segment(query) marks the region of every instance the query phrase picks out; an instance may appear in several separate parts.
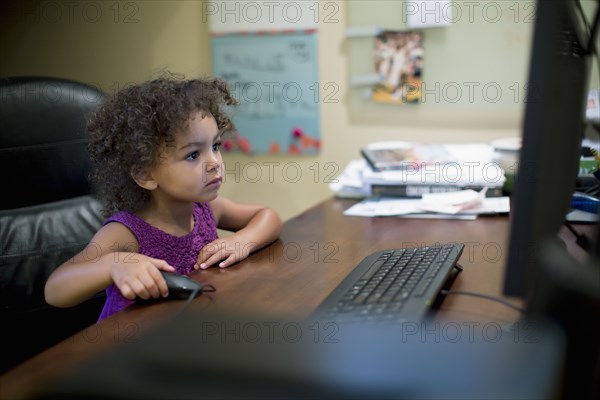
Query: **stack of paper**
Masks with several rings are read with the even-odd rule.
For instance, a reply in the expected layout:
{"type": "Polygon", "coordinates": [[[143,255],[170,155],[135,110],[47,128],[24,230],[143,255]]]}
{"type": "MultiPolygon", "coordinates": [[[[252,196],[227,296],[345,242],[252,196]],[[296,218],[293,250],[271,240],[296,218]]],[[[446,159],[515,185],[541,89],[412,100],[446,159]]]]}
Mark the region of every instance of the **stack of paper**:
{"type": "Polygon", "coordinates": [[[420,199],[374,198],[365,199],[346,210],[344,214],[348,216],[362,216],[369,217],[396,216],[430,218],[445,218],[474,219],[481,214],[499,214],[508,213],[510,209],[509,197],[501,197],[485,198],[485,189],[479,193],[471,190],[448,193],[443,193],[427,195],[420,199]]]}
{"type": "MultiPolygon", "coordinates": [[[[487,188],[487,197],[501,197],[505,179],[504,171],[494,160],[494,150],[492,146],[483,144],[464,144],[460,145],[443,145],[446,151],[452,156],[455,161],[433,164],[408,166],[404,169],[377,171],[373,170],[364,159],[352,160],[334,183],[330,184],[330,188],[338,197],[361,198],[372,196],[380,197],[419,198],[424,194],[453,192],[470,189],[477,191],[487,188]]],[[[394,142],[384,144],[377,142],[372,146],[392,146],[394,142]]]]}

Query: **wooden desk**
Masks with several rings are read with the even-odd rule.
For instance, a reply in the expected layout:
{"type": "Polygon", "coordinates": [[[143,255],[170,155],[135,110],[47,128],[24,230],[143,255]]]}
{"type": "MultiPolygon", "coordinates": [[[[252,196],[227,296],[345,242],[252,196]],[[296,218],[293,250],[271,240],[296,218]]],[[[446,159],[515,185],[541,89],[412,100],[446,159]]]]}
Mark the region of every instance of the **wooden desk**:
{"type": "MultiPolygon", "coordinates": [[[[190,307],[243,311],[288,318],[305,319],[363,258],[374,251],[405,246],[430,245],[438,243],[461,242],[466,245],[460,263],[465,268],[454,283],[452,289],[500,296],[506,255],[509,217],[480,218],[474,221],[347,217],[341,213],[355,201],[330,199],[286,222],[280,239],[236,265],[224,270],[215,268],[205,271],[198,271],[191,275],[195,279],[214,285],[217,291],[194,300],[190,307]]],[[[144,333],[178,310],[184,302],[167,302],[148,305],[134,306],[98,324],[94,325],[17,367],[0,378],[0,399],[26,397],[35,389],[42,389],[44,384],[118,343],[135,342],[144,333]]],[[[439,318],[457,320],[513,322],[519,317],[517,312],[500,304],[477,298],[457,295],[445,299],[438,313],[439,318]]]]}

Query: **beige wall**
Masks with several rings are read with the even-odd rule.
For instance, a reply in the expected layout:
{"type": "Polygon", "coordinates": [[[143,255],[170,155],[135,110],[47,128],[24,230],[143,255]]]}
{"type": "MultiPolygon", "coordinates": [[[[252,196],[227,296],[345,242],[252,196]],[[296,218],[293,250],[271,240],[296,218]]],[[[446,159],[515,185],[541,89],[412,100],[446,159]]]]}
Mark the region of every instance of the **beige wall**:
{"type": "Polygon", "coordinates": [[[130,82],[138,82],[151,77],[153,73],[166,68],[190,75],[210,73],[210,51],[206,25],[199,22],[200,8],[197,2],[160,1],[12,1],[10,6],[4,3],[2,11],[2,34],[0,40],[1,61],[0,75],[50,75],[73,79],[94,84],[111,93],[130,82]]]}
{"type": "MultiPolygon", "coordinates": [[[[190,76],[210,74],[210,45],[203,7],[206,3],[198,1],[167,1],[103,2],[99,1],[41,2],[23,1],[1,5],[0,76],[21,75],[52,75],[92,83],[111,93],[128,83],[145,80],[164,68],[190,76]]],[[[373,13],[369,18],[377,21],[377,6],[364,7],[364,2],[320,2],[322,19],[319,24],[319,71],[321,87],[326,83],[334,83],[340,89],[330,102],[320,102],[322,150],[318,156],[247,156],[235,154],[225,154],[226,172],[222,194],[238,201],[265,203],[277,209],[285,220],[332,195],[326,181],[341,171],[350,160],[358,157],[359,148],[370,141],[387,139],[416,140],[428,142],[488,142],[497,138],[518,135],[522,104],[516,104],[503,114],[501,121],[486,125],[477,113],[467,118],[450,118],[444,123],[443,115],[455,115],[449,104],[438,104],[430,124],[427,117],[427,105],[418,105],[410,111],[386,107],[366,109],[352,100],[352,91],[348,86],[350,57],[357,57],[355,46],[343,37],[350,17],[357,7],[365,13],[373,13]],[[411,112],[421,115],[416,119],[411,119],[411,112]]],[[[467,65],[475,71],[479,62],[489,66],[495,54],[486,37],[500,26],[481,20],[451,28],[436,28],[431,35],[432,49],[438,49],[431,57],[431,71],[440,79],[450,79],[467,65]]],[[[510,40],[510,51],[514,58],[502,72],[503,81],[524,80],[531,26],[507,22],[502,26],[503,40],[510,40]]],[[[493,117],[495,109],[487,104],[484,112],[493,117]]]]}

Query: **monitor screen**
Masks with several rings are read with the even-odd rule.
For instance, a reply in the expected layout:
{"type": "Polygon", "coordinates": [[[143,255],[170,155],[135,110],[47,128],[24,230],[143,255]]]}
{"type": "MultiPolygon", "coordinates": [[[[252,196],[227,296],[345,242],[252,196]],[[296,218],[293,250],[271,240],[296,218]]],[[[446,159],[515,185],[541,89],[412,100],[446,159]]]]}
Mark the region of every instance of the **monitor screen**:
{"type": "Polygon", "coordinates": [[[548,239],[556,238],[565,219],[575,187],[579,166],[584,125],[591,60],[589,45],[590,31],[589,26],[583,23],[575,0],[554,1],[538,0],[528,76],[529,89],[526,100],[522,136],[522,145],[512,201],[510,237],[503,291],[505,295],[522,297],[526,307],[534,294],[536,285],[540,278],[539,253],[541,244],[548,239]]]}

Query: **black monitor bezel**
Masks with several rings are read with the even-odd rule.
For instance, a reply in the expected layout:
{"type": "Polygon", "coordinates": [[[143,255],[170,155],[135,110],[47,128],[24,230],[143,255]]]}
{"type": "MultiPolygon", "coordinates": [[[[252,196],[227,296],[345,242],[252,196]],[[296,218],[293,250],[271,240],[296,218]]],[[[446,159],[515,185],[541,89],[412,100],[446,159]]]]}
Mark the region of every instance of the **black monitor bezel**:
{"type": "Polygon", "coordinates": [[[582,43],[584,36],[578,21],[574,1],[538,0],[528,76],[529,89],[526,100],[522,136],[522,144],[514,191],[511,197],[511,224],[509,236],[509,244],[503,289],[503,295],[522,297],[527,305],[535,294],[535,288],[540,279],[539,252],[544,241],[556,239],[569,207],[578,174],[591,63],[586,43],[582,43]],[[572,42],[566,43],[564,34],[572,42]]]}

